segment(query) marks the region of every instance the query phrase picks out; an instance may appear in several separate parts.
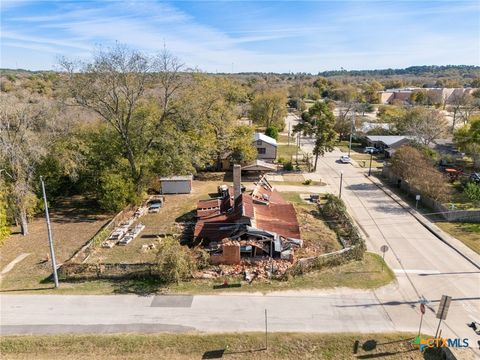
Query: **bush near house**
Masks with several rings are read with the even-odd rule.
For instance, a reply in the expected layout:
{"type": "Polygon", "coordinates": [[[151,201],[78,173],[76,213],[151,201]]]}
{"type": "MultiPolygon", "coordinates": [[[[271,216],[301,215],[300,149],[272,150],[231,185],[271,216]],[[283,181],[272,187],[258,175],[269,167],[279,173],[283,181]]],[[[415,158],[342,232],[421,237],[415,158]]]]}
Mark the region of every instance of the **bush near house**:
{"type": "Polygon", "coordinates": [[[366,250],[366,245],[353,221],[349,215],[345,203],[339,198],[332,194],[326,194],[324,197],[325,203],[318,206],[321,213],[326,219],[328,226],[334,230],[339,237],[343,238],[347,246],[351,246],[355,248],[354,255],[355,260],[361,260],[366,250]]]}
{"type": "Polygon", "coordinates": [[[480,202],[480,186],[474,183],[469,182],[466,186],[465,185],[464,192],[465,195],[470,201],[475,202],[480,202]]]}
{"type": "Polygon", "coordinates": [[[187,247],[180,244],[179,240],[173,237],[167,237],[161,241],[157,256],[157,266],[158,274],[163,283],[174,283],[178,284],[181,280],[187,280],[191,278],[195,270],[207,267],[209,264],[209,256],[204,250],[198,249],[190,249],[187,247]]]}
{"type": "Polygon", "coordinates": [[[352,260],[358,261],[363,259],[366,249],[366,245],[353,221],[348,214],[344,202],[333,194],[325,194],[323,203],[318,205],[319,211],[330,228],[334,230],[345,249],[342,250],[308,259],[304,262],[300,261],[286,272],[285,277],[298,276],[314,270],[318,270],[327,267],[337,266],[348,262],[352,260]]]}

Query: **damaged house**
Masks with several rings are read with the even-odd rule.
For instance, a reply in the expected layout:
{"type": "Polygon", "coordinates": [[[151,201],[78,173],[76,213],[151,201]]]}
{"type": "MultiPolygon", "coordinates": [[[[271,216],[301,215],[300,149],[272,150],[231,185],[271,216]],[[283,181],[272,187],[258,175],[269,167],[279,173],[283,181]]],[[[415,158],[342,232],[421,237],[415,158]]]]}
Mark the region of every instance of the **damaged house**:
{"type": "Polygon", "coordinates": [[[293,205],[285,201],[280,194],[269,183],[263,176],[257,184],[252,192],[242,192],[241,185],[241,166],[235,164],[233,174],[234,186],[219,192],[220,196],[216,199],[200,200],[197,205],[197,221],[194,231],[194,237],[196,241],[201,241],[211,255],[211,262],[215,264],[239,264],[242,258],[262,258],[266,257],[293,260],[294,248],[303,246],[300,237],[300,230],[293,205]]]}

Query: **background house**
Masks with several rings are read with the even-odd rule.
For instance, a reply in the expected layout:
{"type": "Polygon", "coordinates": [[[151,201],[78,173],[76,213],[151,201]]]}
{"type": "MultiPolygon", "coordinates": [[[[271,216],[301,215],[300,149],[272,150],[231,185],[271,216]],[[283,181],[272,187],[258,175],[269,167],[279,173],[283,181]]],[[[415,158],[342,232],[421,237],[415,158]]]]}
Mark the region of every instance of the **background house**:
{"type": "Polygon", "coordinates": [[[264,134],[260,133],[254,133],[254,145],[257,150],[257,159],[259,159],[268,162],[272,162],[276,159],[277,155],[277,144],[276,140],[264,134]]]}
{"type": "Polygon", "coordinates": [[[386,157],[391,157],[397,149],[403,145],[408,144],[411,140],[406,136],[367,136],[366,138],[367,142],[367,146],[375,147],[381,151],[384,151],[386,157]]]}

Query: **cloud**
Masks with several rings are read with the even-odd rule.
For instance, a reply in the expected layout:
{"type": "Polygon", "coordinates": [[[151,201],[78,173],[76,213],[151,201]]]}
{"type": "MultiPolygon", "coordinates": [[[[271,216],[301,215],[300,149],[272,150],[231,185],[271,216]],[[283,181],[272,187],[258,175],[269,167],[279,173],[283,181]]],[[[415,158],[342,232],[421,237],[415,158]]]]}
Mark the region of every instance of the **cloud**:
{"type": "Polygon", "coordinates": [[[2,26],[2,48],[18,47],[70,56],[82,55],[96,44],[110,45],[119,42],[152,54],[166,46],[190,66],[209,71],[229,72],[234,62],[234,71],[307,71],[312,72],[343,67],[351,69],[356,68],[397,67],[417,64],[470,63],[477,61],[480,54],[478,43],[479,24],[467,20],[474,14],[478,14],[478,4],[470,2],[455,3],[381,2],[366,2],[305,3],[298,7],[296,3],[281,2],[247,3],[238,2],[220,3],[193,3],[188,5],[132,0],[128,1],[78,2],[48,2],[40,12],[26,11],[27,5],[16,13],[14,8],[2,26]],[[448,26],[438,26],[440,22],[448,20],[448,26]]]}

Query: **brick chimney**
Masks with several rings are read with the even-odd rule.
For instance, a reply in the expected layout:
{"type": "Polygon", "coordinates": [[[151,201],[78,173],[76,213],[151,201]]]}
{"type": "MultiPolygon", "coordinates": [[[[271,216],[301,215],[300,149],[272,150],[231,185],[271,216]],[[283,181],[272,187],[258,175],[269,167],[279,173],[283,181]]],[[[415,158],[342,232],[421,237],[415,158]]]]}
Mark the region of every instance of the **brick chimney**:
{"type": "Polygon", "coordinates": [[[234,164],[233,169],[233,178],[234,196],[234,200],[236,200],[241,194],[241,165],[237,164],[234,164]]]}

